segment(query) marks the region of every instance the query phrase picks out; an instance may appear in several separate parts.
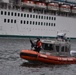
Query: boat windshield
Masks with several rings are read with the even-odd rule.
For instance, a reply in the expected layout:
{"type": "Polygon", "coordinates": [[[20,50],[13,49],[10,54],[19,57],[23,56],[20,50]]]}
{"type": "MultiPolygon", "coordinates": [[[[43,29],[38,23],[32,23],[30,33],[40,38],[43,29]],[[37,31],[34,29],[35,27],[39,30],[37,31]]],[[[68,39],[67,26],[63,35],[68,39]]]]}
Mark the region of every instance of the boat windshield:
{"type": "Polygon", "coordinates": [[[51,44],[43,43],[42,46],[43,49],[46,50],[53,50],[53,44],[51,44]]]}
{"type": "Polygon", "coordinates": [[[56,51],[59,52],[60,46],[56,46],[56,51]]]}
{"type": "Polygon", "coordinates": [[[64,36],[57,36],[57,38],[65,39],[64,38],[64,36]]]}
{"type": "Polygon", "coordinates": [[[56,51],[59,52],[69,52],[70,48],[67,46],[56,46],[56,51]]]}
{"type": "Polygon", "coordinates": [[[71,49],[67,46],[62,46],[61,48],[61,52],[69,52],[70,50],[71,49]]]}

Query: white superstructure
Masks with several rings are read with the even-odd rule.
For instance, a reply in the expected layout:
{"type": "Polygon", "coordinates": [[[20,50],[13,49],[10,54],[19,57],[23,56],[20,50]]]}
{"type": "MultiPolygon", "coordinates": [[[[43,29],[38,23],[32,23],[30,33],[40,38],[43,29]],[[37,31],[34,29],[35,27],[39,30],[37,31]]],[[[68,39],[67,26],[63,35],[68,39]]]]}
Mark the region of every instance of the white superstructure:
{"type": "Polygon", "coordinates": [[[57,32],[60,32],[67,33],[67,36],[71,38],[76,38],[76,32],[75,34],[76,30],[76,6],[73,4],[66,4],[65,2],[65,4],[61,2],[62,3],[55,2],[51,2],[49,3],[32,0],[31,1],[29,0],[21,0],[23,1],[19,0],[9,0],[9,4],[8,1],[8,0],[6,1],[8,2],[3,2],[4,0],[0,2],[0,36],[14,36],[29,37],[38,37],[36,36],[43,37],[56,37],[57,32]]]}

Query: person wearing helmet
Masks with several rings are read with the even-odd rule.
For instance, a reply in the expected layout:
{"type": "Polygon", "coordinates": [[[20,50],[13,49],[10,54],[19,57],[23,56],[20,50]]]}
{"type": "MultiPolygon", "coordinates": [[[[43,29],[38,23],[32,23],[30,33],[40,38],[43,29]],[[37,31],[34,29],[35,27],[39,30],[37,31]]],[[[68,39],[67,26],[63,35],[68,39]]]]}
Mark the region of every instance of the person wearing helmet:
{"type": "Polygon", "coordinates": [[[34,51],[40,52],[41,49],[42,43],[40,40],[40,38],[37,38],[35,50],[34,51]]]}

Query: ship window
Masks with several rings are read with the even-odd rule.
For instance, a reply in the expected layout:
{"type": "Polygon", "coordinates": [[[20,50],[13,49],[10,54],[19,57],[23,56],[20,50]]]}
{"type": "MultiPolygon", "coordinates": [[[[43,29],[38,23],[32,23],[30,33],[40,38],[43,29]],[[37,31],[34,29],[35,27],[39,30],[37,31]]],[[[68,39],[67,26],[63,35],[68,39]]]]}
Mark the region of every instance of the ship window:
{"type": "Polygon", "coordinates": [[[50,22],[49,25],[50,27],[50,22]]]}
{"type": "Polygon", "coordinates": [[[16,23],[16,20],[14,20],[14,23],[16,23]]]}
{"type": "Polygon", "coordinates": [[[16,17],[17,13],[15,13],[15,15],[16,17]]]}
{"type": "Polygon", "coordinates": [[[32,18],[32,14],[31,13],[30,18],[32,18]]]}
{"type": "Polygon", "coordinates": [[[37,26],[37,21],[36,24],[37,26]]]}
{"type": "Polygon", "coordinates": [[[30,21],[30,24],[32,24],[32,21],[30,21]]]}
{"type": "Polygon", "coordinates": [[[6,15],[7,14],[6,10],[4,14],[6,15]]]}
{"type": "Polygon", "coordinates": [[[29,14],[27,14],[27,17],[29,17],[29,14]]]}
{"type": "Polygon", "coordinates": [[[27,21],[27,23],[28,25],[29,21],[27,21]]]}
{"type": "Polygon", "coordinates": [[[43,22],[41,22],[41,25],[43,25],[43,22]]]}
{"type": "Polygon", "coordinates": [[[54,25],[55,27],[55,22],[54,25]]]}
{"type": "Polygon", "coordinates": [[[10,19],[8,19],[8,24],[10,21],[10,19]]]}
{"type": "Polygon", "coordinates": [[[40,16],[39,14],[39,18],[40,20],[40,16]]]}
{"type": "Polygon", "coordinates": [[[41,16],[41,19],[43,19],[43,16],[41,16]]]}
{"type": "Polygon", "coordinates": [[[38,25],[40,25],[40,22],[38,22],[38,25]]]}
{"type": "Polygon", "coordinates": [[[26,17],[26,14],[24,14],[24,17],[26,17]]]}
{"type": "Polygon", "coordinates": [[[3,11],[1,11],[1,15],[3,15],[3,11]]]}
{"type": "Polygon", "coordinates": [[[6,22],[6,19],[4,19],[4,22],[6,22]]]}
{"type": "Polygon", "coordinates": [[[18,13],[18,16],[20,16],[20,13],[18,13]]]}
{"type": "Polygon", "coordinates": [[[21,23],[22,25],[22,21],[21,19],[21,23]]]}
{"type": "Polygon", "coordinates": [[[53,16],[52,19],[53,21],[53,16]]]}
{"type": "Polygon", "coordinates": [[[33,20],[33,24],[34,26],[34,22],[33,20]]]}
{"type": "Polygon", "coordinates": [[[38,17],[36,14],[36,19],[38,17]]]}
{"type": "Polygon", "coordinates": [[[8,12],[8,15],[10,15],[10,12],[8,12]]]}
{"type": "Polygon", "coordinates": [[[48,21],[48,17],[47,15],[47,19],[48,21]]]}
{"type": "Polygon", "coordinates": [[[13,16],[13,12],[11,12],[11,16],[13,16]]]}
{"type": "Polygon", "coordinates": [[[33,15],[33,18],[35,18],[35,15],[33,15]]]}
{"type": "Polygon", "coordinates": [[[56,17],[54,17],[54,20],[56,20],[56,17]]]}
{"type": "Polygon", "coordinates": [[[49,17],[49,20],[51,20],[51,17],[49,17]]]}
{"type": "Polygon", "coordinates": [[[13,23],[13,19],[11,19],[11,23],[13,23]]]}
{"type": "Polygon", "coordinates": [[[25,25],[25,20],[24,23],[25,25]]]}
{"type": "Polygon", "coordinates": [[[23,17],[23,14],[21,12],[21,17],[23,17]]]}

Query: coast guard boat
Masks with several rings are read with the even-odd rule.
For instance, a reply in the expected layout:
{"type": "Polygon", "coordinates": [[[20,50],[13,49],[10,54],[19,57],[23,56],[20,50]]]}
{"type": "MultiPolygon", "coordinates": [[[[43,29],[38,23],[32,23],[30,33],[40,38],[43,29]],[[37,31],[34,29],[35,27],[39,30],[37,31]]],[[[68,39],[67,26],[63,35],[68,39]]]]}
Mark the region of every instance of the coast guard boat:
{"type": "Polygon", "coordinates": [[[21,58],[29,61],[30,60],[31,61],[40,62],[52,64],[58,64],[56,65],[60,64],[58,65],[63,64],[76,64],[76,57],[72,56],[71,55],[70,51],[71,53],[71,45],[69,39],[66,39],[64,35],[60,35],[60,34],[56,36],[58,37],[54,40],[51,40],[47,39],[49,40],[45,39],[45,41],[43,38],[42,43],[42,49],[39,53],[31,49],[30,50],[24,49],[26,50],[21,50],[20,55],[21,58]]]}

